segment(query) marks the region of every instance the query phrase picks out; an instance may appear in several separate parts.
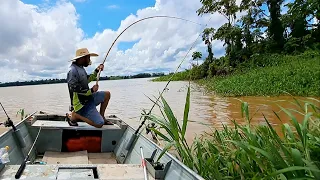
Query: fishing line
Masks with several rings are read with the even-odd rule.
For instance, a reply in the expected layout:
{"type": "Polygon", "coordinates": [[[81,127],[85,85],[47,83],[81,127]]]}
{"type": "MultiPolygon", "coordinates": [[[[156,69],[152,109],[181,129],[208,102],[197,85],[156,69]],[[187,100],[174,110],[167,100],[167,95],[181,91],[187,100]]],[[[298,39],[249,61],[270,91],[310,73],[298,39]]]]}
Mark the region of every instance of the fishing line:
{"type": "MultiPolygon", "coordinates": [[[[106,59],[115,43],[122,34],[128,29],[135,24],[144,20],[156,18],[170,18],[182,20],[190,22],[195,24],[202,25],[202,24],[189,20],[182,18],[171,16],[167,16],[161,15],[163,16],[154,16],[146,17],[136,21],[135,22],[131,24],[122,31],[116,38],[113,42],[106,55],[104,59],[102,64],[104,64],[106,60],[106,59]]],[[[97,78],[96,85],[98,85],[98,83],[100,76],[101,71],[100,69],[97,75],[97,78]]]]}
{"type": "MultiPolygon", "coordinates": [[[[154,103],[150,110],[149,110],[148,114],[146,114],[144,115],[144,119],[135,132],[132,136],[127,145],[127,146],[125,147],[127,151],[128,150],[131,148],[132,144],[135,140],[135,139],[141,128],[144,124],[147,119],[148,115],[150,115],[153,109],[159,100],[169,84],[172,80],[174,76],[177,72],[185,60],[189,53],[195,45],[201,35],[201,33],[199,33],[199,34],[196,40],[195,40],[190,48],[182,60],[179,65],[169,79],[169,80],[165,86],[157,99],[154,103]]],[[[208,21],[204,28],[206,27],[211,20],[213,16],[211,16],[208,21]]],[[[142,115],[141,118],[143,117],[142,115]]]]}

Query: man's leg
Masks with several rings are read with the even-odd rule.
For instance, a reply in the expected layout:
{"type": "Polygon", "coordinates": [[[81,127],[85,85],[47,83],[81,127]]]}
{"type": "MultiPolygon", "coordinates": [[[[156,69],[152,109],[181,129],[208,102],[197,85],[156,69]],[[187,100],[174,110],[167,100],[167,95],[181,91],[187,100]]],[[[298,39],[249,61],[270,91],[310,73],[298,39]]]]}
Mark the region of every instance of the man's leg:
{"type": "Polygon", "coordinates": [[[77,120],[81,120],[87,123],[92,126],[97,127],[95,128],[100,128],[104,125],[100,123],[98,124],[91,120],[85,117],[80,115],[73,111],[71,112],[73,113],[68,114],[68,118],[69,117],[71,121],[76,122],[77,120]]]}
{"type": "Polygon", "coordinates": [[[113,123],[110,123],[112,122],[106,120],[105,116],[104,116],[106,108],[107,108],[111,95],[112,94],[108,91],[99,91],[93,94],[93,95],[95,103],[96,106],[100,105],[100,114],[104,120],[106,125],[113,125],[113,123]]]}
{"type": "Polygon", "coordinates": [[[81,120],[97,128],[101,128],[103,126],[104,122],[104,120],[99,113],[96,108],[96,106],[93,101],[89,101],[80,111],[76,112],[72,111],[73,112],[69,115],[68,116],[71,121],[71,125],[73,122],[77,122],[79,120],[81,120]]]}
{"type": "Polygon", "coordinates": [[[100,113],[102,117],[104,117],[105,111],[108,105],[111,95],[109,91],[105,91],[104,94],[105,92],[104,100],[101,104],[100,109],[100,113]]]}

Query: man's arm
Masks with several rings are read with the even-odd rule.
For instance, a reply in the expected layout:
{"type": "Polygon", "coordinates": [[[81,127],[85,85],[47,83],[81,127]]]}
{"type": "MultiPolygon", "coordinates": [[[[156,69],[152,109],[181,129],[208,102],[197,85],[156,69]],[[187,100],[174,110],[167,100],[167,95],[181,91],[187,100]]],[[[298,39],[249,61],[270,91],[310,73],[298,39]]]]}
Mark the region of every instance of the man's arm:
{"type": "Polygon", "coordinates": [[[96,80],[97,79],[97,75],[99,71],[98,68],[96,68],[93,73],[88,76],[88,81],[89,83],[96,80]]]}
{"type": "Polygon", "coordinates": [[[104,68],[104,66],[105,65],[101,64],[94,70],[94,72],[88,76],[88,82],[90,83],[92,81],[97,80],[97,75],[100,69],[101,69],[102,72],[104,68]]]}

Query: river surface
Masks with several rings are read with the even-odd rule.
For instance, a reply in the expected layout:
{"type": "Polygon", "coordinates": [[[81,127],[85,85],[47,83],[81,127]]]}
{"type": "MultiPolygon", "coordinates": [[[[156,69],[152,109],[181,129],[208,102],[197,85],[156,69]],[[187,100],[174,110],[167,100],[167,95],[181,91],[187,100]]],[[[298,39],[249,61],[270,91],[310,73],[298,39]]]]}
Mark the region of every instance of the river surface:
{"type": "MultiPolygon", "coordinates": [[[[149,97],[154,100],[165,86],[166,82],[151,82],[149,77],[144,79],[117,80],[103,81],[98,82],[100,86],[99,90],[107,90],[111,92],[111,98],[108,107],[106,111],[106,115],[114,114],[135,128],[139,126],[139,117],[143,109],[150,109],[153,104],[149,97]]],[[[40,85],[0,88],[0,100],[11,118],[15,123],[19,122],[20,117],[16,115],[18,110],[23,108],[27,114],[36,111],[43,111],[49,113],[57,113],[63,115],[67,112],[70,102],[67,86],[67,84],[51,84],[49,85],[40,85]]],[[[247,122],[241,115],[241,102],[235,98],[224,98],[208,94],[200,87],[192,83],[191,86],[191,100],[189,118],[192,122],[189,122],[187,130],[187,137],[190,142],[196,135],[200,135],[205,131],[210,131],[211,127],[221,129],[223,124],[228,125],[232,125],[231,119],[235,119],[238,123],[243,124],[247,122]]],[[[282,122],[278,120],[272,111],[278,112],[280,109],[278,105],[288,108],[296,108],[296,106],[287,101],[293,101],[293,98],[289,96],[280,96],[278,97],[240,97],[239,99],[249,103],[250,113],[252,115],[252,124],[259,124],[264,122],[263,114],[273,126],[280,130],[280,124],[289,122],[289,118],[281,111],[278,115],[282,118],[282,122]]],[[[189,82],[180,81],[169,83],[168,89],[164,93],[164,98],[167,100],[178,120],[183,119],[183,115],[188,83],[189,82]]],[[[4,122],[6,118],[5,114],[1,108],[0,113],[0,121],[4,122]]],[[[6,132],[6,128],[0,127],[0,133],[6,132]]],[[[155,107],[154,113],[159,115],[159,109],[155,107]]],[[[308,100],[307,98],[295,97],[301,100],[308,100]]],[[[91,82],[90,87],[95,83],[91,82]]],[[[312,102],[317,103],[316,101],[310,100],[312,102]]]]}

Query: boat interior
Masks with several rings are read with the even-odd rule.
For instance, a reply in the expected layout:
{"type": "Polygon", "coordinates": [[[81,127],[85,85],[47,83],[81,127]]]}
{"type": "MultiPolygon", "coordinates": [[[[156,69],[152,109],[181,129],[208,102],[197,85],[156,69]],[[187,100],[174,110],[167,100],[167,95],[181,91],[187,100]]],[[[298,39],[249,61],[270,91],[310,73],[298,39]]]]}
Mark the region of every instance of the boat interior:
{"type": "MultiPolygon", "coordinates": [[[[10,162],[5,164],[0,164],[0,179],[15,179],[15,176],[21,164],[30,152],[29,160],[20,178],[21,179],[145,179],[140,147],[143,147],[143,154],[144,158],[155,159],[155,154],[159,155],[162,150],[159,146],[141,134],[133,144],[129,148],[127,144],[134,135],[135,130],[117,117],[112,116],[107,119],[115,124],[113,125],[105,125],[101,128],[96,128],[91,126],[84,122],[78,122],[79,126],[70,126],[66,120],[66,116],[56,115],[45,115],[39,114],[20,122],[16,126],[16,132],[12,128],[0,136],[0,147],[9,146],[9,154],[10,162]]],[[[166,152],[159,162],[164,163],[164,170],[155,172],[152,166],[148,166],[147,173],[148,179],[203,179],[170,154],[166,152]],[[165,174],[162,178],[158,178],[159,173],[165,174]]]]}

